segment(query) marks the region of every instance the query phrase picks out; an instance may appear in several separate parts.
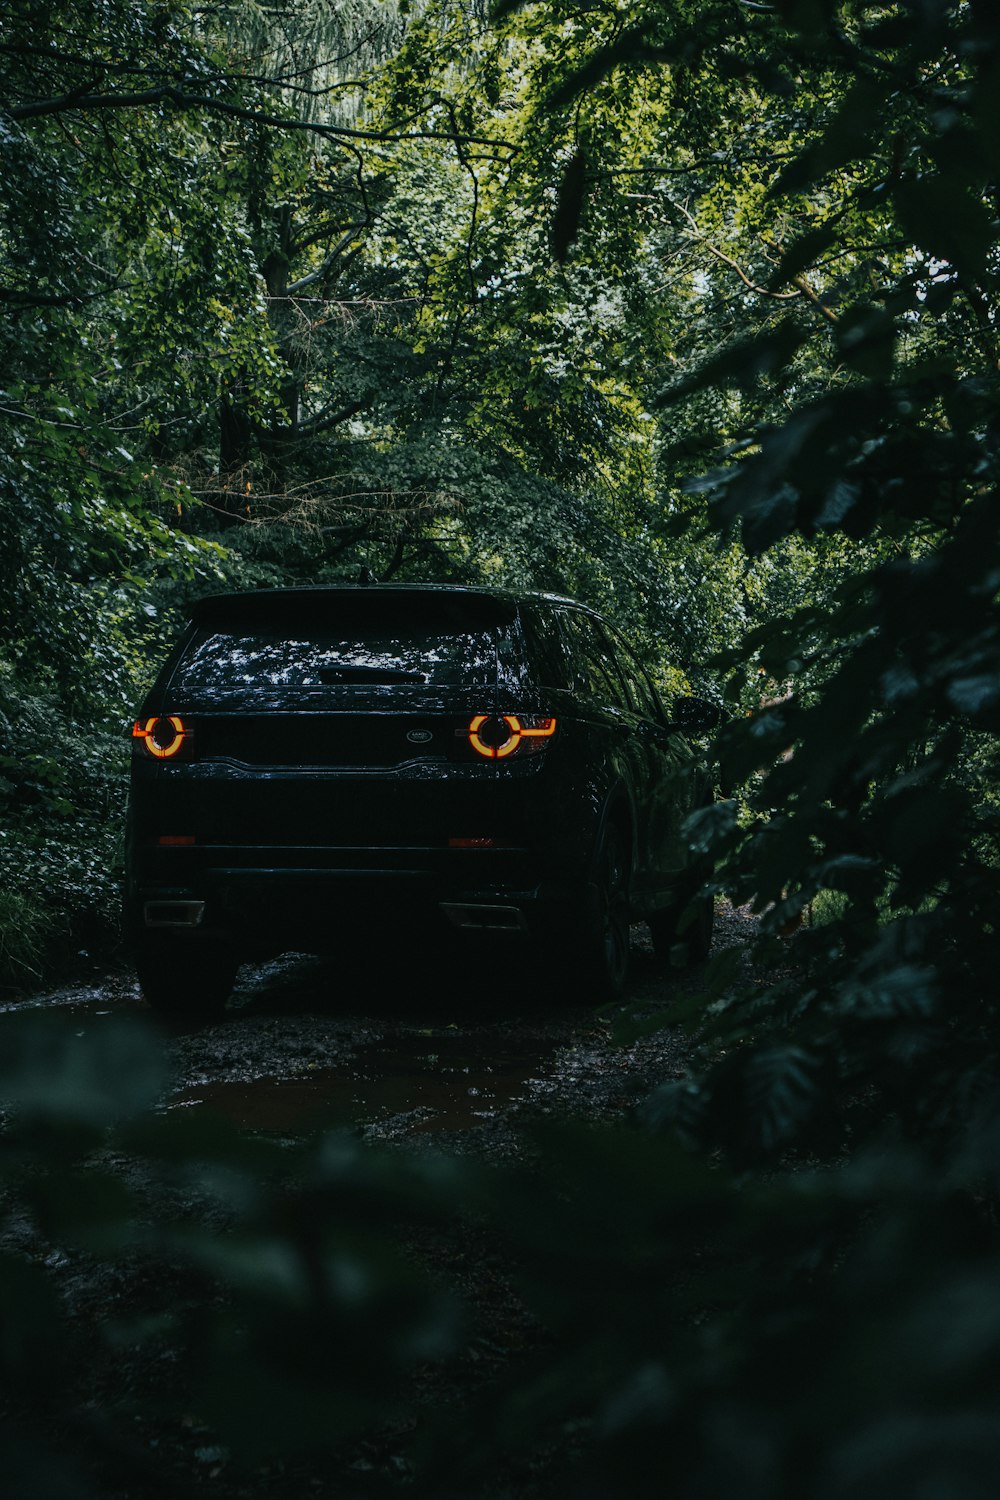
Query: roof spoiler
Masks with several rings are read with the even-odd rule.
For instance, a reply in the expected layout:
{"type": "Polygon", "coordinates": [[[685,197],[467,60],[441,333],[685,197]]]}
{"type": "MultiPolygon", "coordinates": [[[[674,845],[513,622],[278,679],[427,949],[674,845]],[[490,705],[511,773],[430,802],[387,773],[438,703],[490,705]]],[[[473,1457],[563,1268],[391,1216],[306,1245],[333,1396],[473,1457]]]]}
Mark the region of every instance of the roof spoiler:
{"type": "Polygon", "coordinates": [[[390,609],[411,598],[417,608],[432,609],[437,602],[459,609],[464,604],[489,606],[496,616],[511,617],[516,610],[517,596],[504,591],[472,588],[457,585],[349,583],[211,594],[196,601],[189,607],[189,617],[194,621],[265,618],[286,615],[335,616],[338,603],[361,603],[364,609],[377,609],[376,601],[380,600],[390,609]]]}

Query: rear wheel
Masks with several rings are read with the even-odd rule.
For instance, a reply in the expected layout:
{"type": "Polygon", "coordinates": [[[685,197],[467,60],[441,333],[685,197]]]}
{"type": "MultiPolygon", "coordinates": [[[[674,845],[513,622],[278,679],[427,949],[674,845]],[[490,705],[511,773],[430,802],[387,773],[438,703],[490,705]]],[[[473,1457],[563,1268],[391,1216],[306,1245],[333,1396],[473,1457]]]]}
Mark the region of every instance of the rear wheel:
{"type": "Polygon", "coordinates": [[[217,940],[205,939],[185,941],[153,934],[143,934],[132,943],[133,956],[142,994],[152,1009],[163,1016],[194,1018],[203,1015],[206,1019],[221,1014],[232,989],[239,961],[234,953],[217,940]]]}
{"type": "Polygon", "coordinates": [[[616,825],[609,822],[602,831],[594,862],[593,880],[584,918],[579,955],[582,959],[583,979],[600,1000],[617,999],[624,990],[629,966],[630,936],[627,851],[624,837],[616,825]]]}

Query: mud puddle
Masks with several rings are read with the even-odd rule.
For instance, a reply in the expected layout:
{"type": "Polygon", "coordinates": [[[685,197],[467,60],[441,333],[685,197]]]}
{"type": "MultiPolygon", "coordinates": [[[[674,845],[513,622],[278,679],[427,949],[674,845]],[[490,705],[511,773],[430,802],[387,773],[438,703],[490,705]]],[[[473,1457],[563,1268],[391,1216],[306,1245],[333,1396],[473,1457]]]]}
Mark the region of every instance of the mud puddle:
{"type": "Polygon", "coordinates": [[[0,1017],[24,1015],[29,1012],[57,1010],[63,1014],[78,1018],[135,1013],[142,1005],[137,981],[131,975],[103,977],[95,983],[76,983],[47,993],[0,1001],[0,1017]]]}
{"type": "Polygon", "coordinates": [[[191,1086],[170,1100],[167,1109],[202,1108],[221,1115],[244,1130],[272,1133],[302,1133],[330,1127],[375,1125],[400,1116],[407,1117],[408,1133],[467,1130],[500,1112],[524,1094],[527,1085],[552,1050],[534,1047],[496,1052],[496,1037],[485,1040],[482,1052],[470,1046],[470,1036],[399,1036],[359,1048],[342,1067],[318,1067],[293,1078],[268,1077],[250,1081],[214,1082],[191,1086]]]}

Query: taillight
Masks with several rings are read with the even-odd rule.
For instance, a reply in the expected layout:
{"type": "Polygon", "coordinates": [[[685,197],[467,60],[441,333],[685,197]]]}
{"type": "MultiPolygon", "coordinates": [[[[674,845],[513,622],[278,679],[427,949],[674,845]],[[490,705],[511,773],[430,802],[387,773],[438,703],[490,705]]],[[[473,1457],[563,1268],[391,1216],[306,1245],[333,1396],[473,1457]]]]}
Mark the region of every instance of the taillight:
{"type": "Polygon", "coordinates": [[[502,759],[517,753],[528,754],[544,749],[556,730],[556,718],[540,715],[495,715],[477,714],[470,721],[467,732],[469,743],[478,754],[486,758],[502,759]]]}
{"type": "Polygon", "coordinates": [[[193,731],[191,725],[177,715],[166,715],[135,722],[132,733],[133,739],[141,742],[143,749],[156,759],[168,759],[190,755],[193,748],[193,731]]]}

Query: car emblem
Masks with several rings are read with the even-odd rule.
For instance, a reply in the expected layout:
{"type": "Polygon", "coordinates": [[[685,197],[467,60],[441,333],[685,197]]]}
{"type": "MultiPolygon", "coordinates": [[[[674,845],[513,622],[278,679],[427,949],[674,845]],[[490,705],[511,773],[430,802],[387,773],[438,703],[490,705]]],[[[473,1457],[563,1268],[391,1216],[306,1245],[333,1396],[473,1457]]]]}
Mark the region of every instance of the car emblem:
{"type": "Polygon", "coordinates": [[[412,729],[406,733],[406,737],[407,741],[418,744],[428,743],[434,737],[431,731],[423,729],[412,729]]]}

